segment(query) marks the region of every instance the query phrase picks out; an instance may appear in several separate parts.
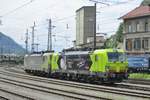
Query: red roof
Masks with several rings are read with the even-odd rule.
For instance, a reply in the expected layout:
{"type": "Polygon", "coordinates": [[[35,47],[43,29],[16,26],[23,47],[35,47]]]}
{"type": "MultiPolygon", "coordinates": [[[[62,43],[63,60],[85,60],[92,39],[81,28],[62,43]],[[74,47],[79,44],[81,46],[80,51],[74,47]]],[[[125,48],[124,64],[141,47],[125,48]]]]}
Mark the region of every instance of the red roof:
{"type": "Polygon", "coordinates": [[[140,17],[150,15],[150,6],[140,6],[136,8],[125,15],[120,18],[124,19],[127,19],[140,17]]]}

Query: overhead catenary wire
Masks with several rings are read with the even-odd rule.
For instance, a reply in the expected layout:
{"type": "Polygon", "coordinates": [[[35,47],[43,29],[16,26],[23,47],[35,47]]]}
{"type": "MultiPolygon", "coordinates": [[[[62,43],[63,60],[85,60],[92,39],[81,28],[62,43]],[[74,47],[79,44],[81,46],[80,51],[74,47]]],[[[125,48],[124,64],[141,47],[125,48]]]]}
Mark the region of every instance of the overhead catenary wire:
{"type": "MultiPolygon", "coordinates": [[[[76,15],[70,15],[62,18],[59,18],[53,21],[53,23],[56,22],[62,22],[63,20],[67,20],[71,18],[74,18],[74,20],[76,15]]],[[[129,0],[126,2],[121,2],[119,3],[118,1],[118,3],[107,6],[108,7],[116,6],[129,3],[130,2],[134,0],[129,1],[129,0]]],[[[39,27],[40,27],[44,25],[47,25],[47,23],[43,23],[45,24],[40,24],[36,26],[39,27]]],[[[99,7],[101,8],[96,8],[98,9],[107,8],[105,7],[99,7]]],[[[105,18],[107,17],[102,17],[105,18]]],[[[95,1],[97,0],[93,0],[95,1]]],[[[104,2],[104,4],[105,4],[105,3],[104,2]]],[[[106,2],[106,4],[107,4],[107,3],[106,2]]],[[[98,13],[97,14],[98,16],[98,13]]]]}
{"type": "MultiPolygon", "coordinates": [[[[33,2],[34,0],[30,0],[30,1],[2,15],[1,15],[2,18],[4,16],[12,13],[28,5],[29,4],[33,2]]],[[[58,21],[67,20],[68,18],[70,18],[76,15],[72,15],[67,17],[61,18],[57,20],[54,20],[54,22],[58,22],[58,21]]],[[[117,4],[116,5],[110,5],[110,6],[116,6],[117,5],[128,3],[130,1],[128,0],[128,2],[122,2],[122,3],[119,3],[117,2],[117,4]]],[[[105,0],[106,1],[112,2],[111,0],[105,0]]],[[[105,7],[101,7],[101,8],[105,8],[105,7]]],[[[41,25],[37,25],[37,27],[41,25]]],[[[133,0],[130,0],[133,1],[133,0]]],[[[113,1],[114,2],[114,1],[113,1]]],[[[107,7],[108,7],[108,6],[107,7]]]]}
{"type": "MultiPolygon", "coordinates": [[[[73,16],[70,16],[58,19],[54,20],[54,22],[62,22],[64,20],[68,20],[70,18],[76,18],[74,16],[76,15],[71,15],[73,16]]],[[[12,11],[10,14],[13,13],[12,11]]],[[[20,9],[19,7],[18,11],[20,9]]],[[[31,0],[31,1],[32,1],[33,0],[31,0]]],[[[21,8],[22,8],[22,7],[21,6],[21,8]]]]}
{"type": "MultiPolygon", "coordinates": [[[[56,22],[54,23],[59,22],[60,22],[64,20],[67,20],[71,18],[75,18],[75,15],[70,15],[72,16],[62,17],[64,18],[59,18],[53,21],[53,23],[56,22]]],[[[44,25],[47,25],[47,23],[42,23],[44,24],[38,24],[37,27],[40,27],[44,25]]]]}
{"type": "MultiPolygon", "coordinates": [[[[54,32],[52,36],[54,36],[55,33],[56,34],[56,33],[58,34],[56,35],[55,36],[58,37],[62,37],[60,38],[65,37],[71,38],[72,37],[62,35],[58,35],[59,34],[58,33],[60,34],[62,34],[67,31],[66,29],[58,32],[56,32],[54,32]]],[[[105,21],[105,23],[97,23],[97,25],[108,25],[113,22],[119,22],[117,23],[122,22],[120,21],[116,19],[116,20],[105,21]]],[[[39,34],[36,36],[44,37],[48,36],[46,35],[47,33],[43,34],[39,34]]],[[[113,28],[107,28],[107,30],[111,29],[113,28]]],[[[115,24],[116,23],[114,23],[114,24],[115,24]]],[[[104,30],[103,29],[103,31],[104,31],[104,30]]]]}
{"type": "MultiPolygon", "coordinates": [[[[71,15],[71,16],[66,17],[54,20],[53,22],[62,22],[63,20],[67,20],[71,18],[75,18],[75,15],[71,15]]],[[[47,25],[47,24],[47,23],[40,25],[36,26],[38,27],[43,25],[47,25]]],[[[115,32],[116,31],[113,31],[109,33],[115,32]]],[[[118,5],[118,4],[117,3],[117,5],[118,5]]],[[[112,5],[111,4],[111,6],[112,6],[112,5]]],[[[108,24],[109,24],[109,23],[108,22],[108,24]]]]}
{"type": "Polygon", "coordinates": [[[3,17],[4,17],[10,14],[15,12],[20,9],[28,5],[34,1],[36,0],[30,0],[29,2],[25,3],[22,5],[14,9],[9,11],[2,15],[0,16],[3,17]]]}
{"type": "Polygon", "coordinates": [[[98,3],[103,4],[108,6],[112,6],[124,4],[128,3],[132,1],[135,1],[133,0],[122,1],[118,0],[120,1],[116,0],[118,1],[112,0],[88,0],[96,3],[98,3]]]}
{"type": "Polygon", "coordinates": [[[22,5],[16,8],[9,11],[2,15],[0,15],[0,25],[4,25],[2,23],[2,18],[17,11],[18,10],[28,5],[34,1],[35,0],[30,0],[29,2],[25,3],[22,5]]]}

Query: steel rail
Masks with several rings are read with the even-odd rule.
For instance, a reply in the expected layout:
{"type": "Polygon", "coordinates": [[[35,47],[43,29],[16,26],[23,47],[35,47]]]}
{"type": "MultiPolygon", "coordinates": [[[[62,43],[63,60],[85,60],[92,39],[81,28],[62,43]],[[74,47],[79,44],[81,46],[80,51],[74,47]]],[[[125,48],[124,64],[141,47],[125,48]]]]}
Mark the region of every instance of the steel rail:
{"type": "MultiPolygon", "coordinates": [[[[123,95],[133,96],[138,97],[146,98],[150,98],[150,94],[149,93],[145,94],[146,93],[141,93],[139,90],[139,92],[131,90],[127,90],[115,88],[106,87],[102,86],[96,86],[78,83],[70,82],[66,81],[64,82],[63,80],[63,82],[59,80],[55,80],[55,81],[54,83],[54,79],[47,79],[34,76],[30,77],[32,76],[27,75],[23,75],[23,77],[18,76],[20,75],[15,75],[15,77],[17,77],[24,78],[36,81],[44,82],[52,84],[55,84],[67,86],[78,88],[82,88],[96,91],[100,91],[112,93],[123,95]]],[[[9,74],[10,76],[10,73],[9,74]]]]}
{"type": "MultiPolygon", "coordinates": [[[[116,83],[112,85],[108,84],[101,84],[99,85],[112,87],[121,88],[125,88],[137,90],[150,91],[150,86],[148,87],[144,85],[150,85],[148,84],[139,84],[139,85],[132,83],[134,84],[127,82],[124,81],[123,83],[116,83]],[[141,85],[141,86],[140,87],[140,85],[141,85]]],[[[15,69],[17,68],[12,67],[14,68],[10,68],[8,69],[6,67],[6,70],[8,70],[8,71],[22,74],[26,74],[26,73],[21,71],[21,73],[19,69],[19,71],[17,70],[15,69]]],[[[149,80],[146,80],[146,82],[149,82],[149,80]]],[[[94,85],[98,85],[100,84],[96,84],[94,85]]],[[[143,79],[142,81],[144,81],[143,79]]]]}
{"type": "Polygon", "coordinates": [[[105,98],[97,96],[85,94],[83,93],[78,93],[74,91],[69,91],[58,89],[51,87],[42,86],[37,84],[19,81],[20,80],[15,80],[6,78],[0,77],[0,81],[3,82],[19,86],[23,87],[28,88],[39,91],[53,94],[60,95],[67,97],[74,98],[74,99],[87,100],[93,99],[98,100],[113,100],[111,99],[105,98]]]}
{"type": "Polygon", "coordinates": [[[0,100],[10,100],[8,98],[1,96],[0,95],[0,100]]]}
{"type": "MultiPolygon", "coordinates": [[[[35,100],[35,98],[30,97],[20,93],[16,93],[13,91],[8,90],[0,88],[0,92],[1,91],[5,93],[7,93],[11,95],[16,96],[23,99],[31,100],[35,100]]],[[[4,97],[1,97],[3,98],[5,99],[3,100],[10,100],[8,98],[4,97]]],[[[1,98],[0,96],[0,100],[1,98]]]]}
{"type": "MultiPolygon", "coordinates": [[[[101,86],[105,86],[119,88],[125,88],[138,90],[149,91],[150,91],[150,85],[149,87],[136,85],[132,84],[124,83],[116,83],[112,85],[106,84],[101,84],[101,86]]],[[[22,72],[16,71],[13,69],[14,70],[10,69],[5,69],[12,72],[20,73],[21,75],[21,73],[22,72]]],[[[58,80],[54,79],[53,82],[58,82],[59,81],[60,82],[61,81],[61,83],[64,81],[58,80]]],[[[24,74],[26,73],[22,73],[23,74],[24,74]]],[[[73,83],[68,83],[71,84],[73,83]]],[[[73,84],[75,84],[74,82],[73,84]]],[[[86,82],[85,84],[87,84],[86,82]]],[[[51,80],[51,79],[50,78],[50,80],[51,80]]],[[[45,81],[44,80],[44,82],[45,82],[45,81]]],[[[66,84],[66,81],[65,82],[66,84]]],[[[68,81],[67,80],[67,82],[68,82],[68,81]]],[[[96,85],[95,84],[95,86],[96,86],[96,85]]]]}
{"type": "Polygon", "coordinates": [[[121,88],[125,88],[137,90],[147,91],[150,92],[150,86],[148,85],[139,84],[125,83],[116,83],[117,87],[121,88]]]}
{"type": "Polygon", "coordinates": [[[140,79],[129,79],[127,80],[123,81],[127,83],[139,84],[150,85],[150,80],[140,79]]]}

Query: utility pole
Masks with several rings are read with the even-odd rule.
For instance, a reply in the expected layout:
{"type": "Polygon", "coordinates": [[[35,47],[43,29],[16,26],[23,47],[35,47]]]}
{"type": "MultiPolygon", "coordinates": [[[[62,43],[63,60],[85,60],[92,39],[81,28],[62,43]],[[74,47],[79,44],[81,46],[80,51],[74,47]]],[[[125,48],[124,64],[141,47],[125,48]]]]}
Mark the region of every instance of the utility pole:
{"type": "Polygon", "coordinates": [[[26,38],[25,42],[26,46],[26,54],[28,54],[28,28],[26,31],[26,38]]]}
{"type": "Polygon", "coordinates": [[[94,12],[95,10],[94,15],[94,51],[96,48],[96,8],[97,6],[95,2],[94,6],[95,8],[94,12]]]}
{"type": "Polygon", "coordinates": [[[37,43],[33,45],[37,46],[36,47],[36,51],[38,52],[38,48],[40,44],[37,43]]]}
{"type": "Polygon", "coordinates": [[[48,27],[48,39],[47,46],[47,50],[50,51],[52,50],[52,32],[51,34],[52,26],[51,19],[48,19],[49,24],[48,27]]]}
{"type": "Polygon", "coordinates": [[[34,44],[35,46],[34,42],[34,38],[35,26],[35,21],[34,24],[31,28],[32,28],[32,39],[31,48],[31,52],[34,52],[34,44]]]}
{"type": "Polygon", "coordinates": [[[94,11],[95,16],[93,17],[95,17],[94,20],[94,51],[96,48],[96,12],[97,8],[96,10],[97,6],[97,2],[98,3],[109,6],[109,4],[102,1],[96,0],[88,0],[95,3],[94,4],[95,10],[94,9],[95,13],[94,11]]]}
{"type": "MultiPolygon", "coordinates": [[[[3,47],[2,42],[0,45],[1,49],[0,47],[1,50],[0,55],[0,59],[3,60],[3,47]]],[[[1,15],[0,18],[0,27],[2,24],[1,15]]],[[[0,38],[1,40],[1,36],[0,38]]]]}

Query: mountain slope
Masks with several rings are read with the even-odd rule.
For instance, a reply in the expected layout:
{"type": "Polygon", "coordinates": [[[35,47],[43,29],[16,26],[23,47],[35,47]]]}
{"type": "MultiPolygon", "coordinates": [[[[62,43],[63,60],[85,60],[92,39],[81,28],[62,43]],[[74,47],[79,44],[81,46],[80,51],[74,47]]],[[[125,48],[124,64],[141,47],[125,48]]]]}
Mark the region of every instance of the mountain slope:
{"type": "Polygon", "coordinates": [[[0,32],[0,53],[5,53],[6,54],[11,53],[20,54],[24,54],[25,53],[25,49],[18,44],[11,38],[7,36],[0,32]]]}

